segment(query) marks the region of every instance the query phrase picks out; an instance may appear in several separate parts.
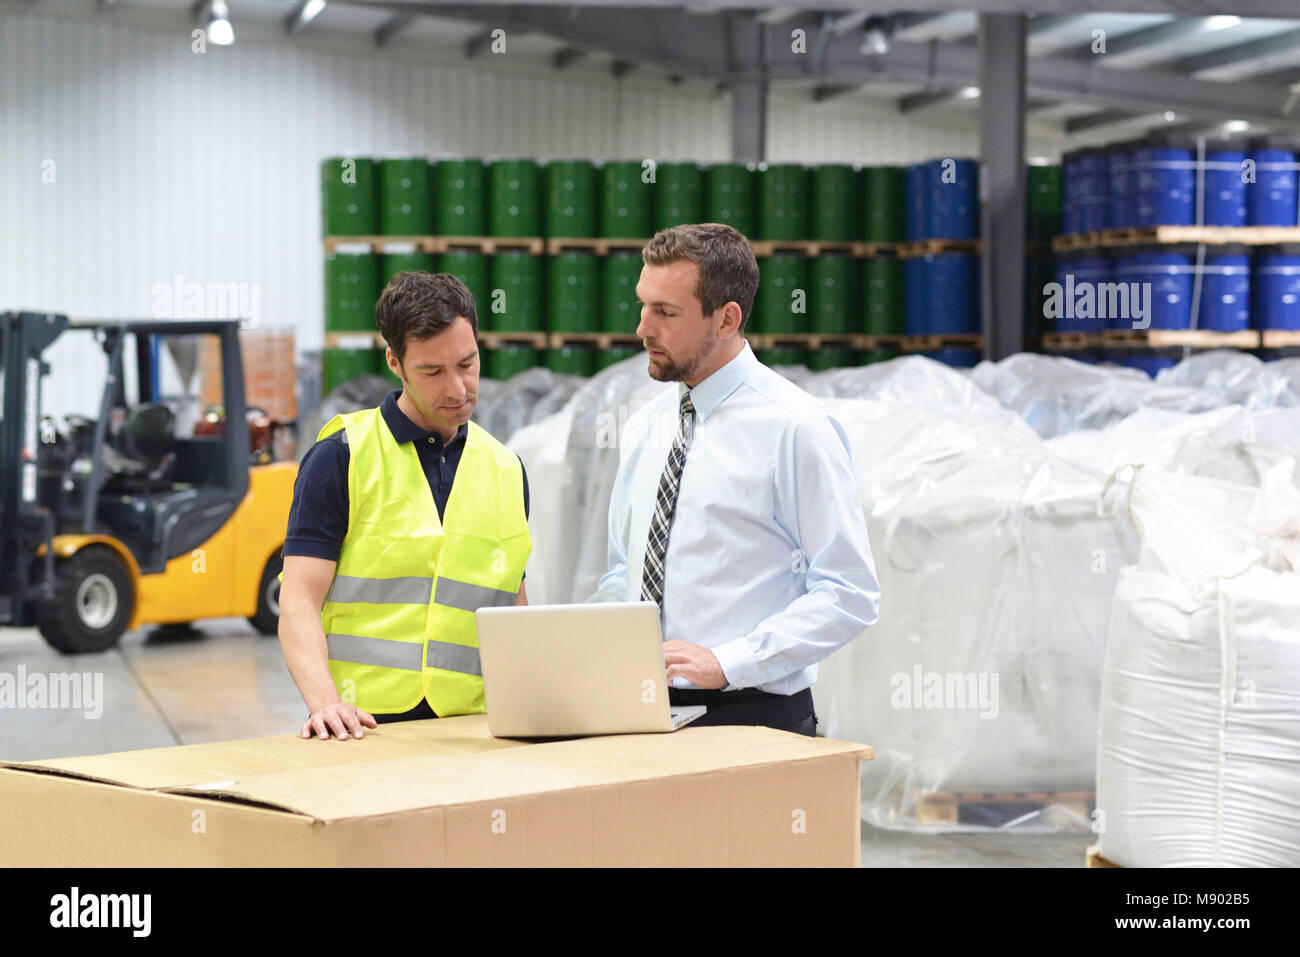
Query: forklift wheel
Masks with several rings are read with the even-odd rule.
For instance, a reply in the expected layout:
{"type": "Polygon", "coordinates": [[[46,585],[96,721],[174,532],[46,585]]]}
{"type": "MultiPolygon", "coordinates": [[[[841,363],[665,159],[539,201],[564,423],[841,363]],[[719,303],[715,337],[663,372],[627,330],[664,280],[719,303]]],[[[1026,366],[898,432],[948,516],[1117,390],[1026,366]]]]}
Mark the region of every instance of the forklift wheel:
{"type": "Polygon", "coordinates": [[[282,554],[278,552],[267,561],[259,586],[257,611],[255,615],[247,619],[255,629],[265,635],[277,635],[280,609],[279,599],[280,591],[279,576],[283,568],[282,554]]]}
{"type": "Polygon", "coordinates": [[[97,652],[109,649],[118,642],[132,614],[134,598],[129,572],[115,552],[104,546],[90,546],[59,562],[56,567],[55,601],[38,605],[37,622],[41,634],[52,647],[66,654],[97,652]]]}

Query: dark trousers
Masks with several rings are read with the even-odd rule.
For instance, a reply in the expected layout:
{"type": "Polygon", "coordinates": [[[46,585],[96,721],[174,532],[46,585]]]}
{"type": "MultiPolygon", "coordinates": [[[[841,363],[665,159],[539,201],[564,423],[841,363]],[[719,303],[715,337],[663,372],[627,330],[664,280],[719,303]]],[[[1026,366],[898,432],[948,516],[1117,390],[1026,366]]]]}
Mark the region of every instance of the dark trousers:
{"type": "Polygon", "coordinates": [[[422,699],[415,707],[406,712],[389,714],[377,714],[373,715],[377,723],[382,724],[410,720],[435,718],[439,717],[432,709],[426,699],[422,699]]]}
{"type": "Polygon", "coordinates": [[[705,715],[686,726],[737,725],[764,726],[814,737],[817,723],[811,690],[804,689],[791,695],[774,694],[754,689],[743,689],[731,691],[669,688],[670,704],[677,706],[705,705],[708,709],[705,715]]]}

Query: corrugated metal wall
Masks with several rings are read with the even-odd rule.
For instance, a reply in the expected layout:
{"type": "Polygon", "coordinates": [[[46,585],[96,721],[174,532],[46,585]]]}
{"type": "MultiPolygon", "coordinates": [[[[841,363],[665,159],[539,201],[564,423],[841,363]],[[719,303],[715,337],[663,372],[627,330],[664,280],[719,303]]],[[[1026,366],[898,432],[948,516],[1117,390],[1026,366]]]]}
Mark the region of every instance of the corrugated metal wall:
{"type": "MultiPolygon", "coordinates": [[[[257,283],[263,325],[295,327],[300,348],[318,348],[322,338],[318,163],[326,155],[396,153],[610,157],[721,160],[729,157],[729,100],[625,82],[616,84],[551,72],[514,75],[461,63],[443,66],[393,58],[378,52],[328,53],[287,42],[238,44],[193,54],[187,34],[115,23],[110,17],[75,19],[0,13],[0,307],[64,311],[77,317],[148,316],[161,283],[257,283]]],[[[971,153],[978,148],[975,134],[925,128],[908,120],[863,118],[838,110],[808,109],[776,101],[768,128],[771,160],[874,162],[971,153]]]]}

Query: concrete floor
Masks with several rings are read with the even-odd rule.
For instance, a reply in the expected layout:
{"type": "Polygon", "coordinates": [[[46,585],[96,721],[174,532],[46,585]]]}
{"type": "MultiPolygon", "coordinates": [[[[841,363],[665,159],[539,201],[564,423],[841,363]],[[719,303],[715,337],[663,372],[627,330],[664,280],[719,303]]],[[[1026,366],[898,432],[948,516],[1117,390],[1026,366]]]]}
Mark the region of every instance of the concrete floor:
{"type": "MultiPolygon", "coordinates": [[[[51,649],[33,628],[0,630],[0,673],[80,672],[102,677],[102,712],[100,718],[87,717],[84,711],[24,708],[0,712],[0,759],[29,760],[295,733],[305,717],[304,705],[282,659],[277,639],[256,634],[242,618],[202,622],[201,629],[187,636],[166,636],[148,629],[128,633],[117,648],[101,655],[63,656],[51,649]]],[[[862,865],[881,867],[1080,867],[1093,836],[1086,832],[1054,834],[966,833],[926,834],[862,826],[862,865]]]]}

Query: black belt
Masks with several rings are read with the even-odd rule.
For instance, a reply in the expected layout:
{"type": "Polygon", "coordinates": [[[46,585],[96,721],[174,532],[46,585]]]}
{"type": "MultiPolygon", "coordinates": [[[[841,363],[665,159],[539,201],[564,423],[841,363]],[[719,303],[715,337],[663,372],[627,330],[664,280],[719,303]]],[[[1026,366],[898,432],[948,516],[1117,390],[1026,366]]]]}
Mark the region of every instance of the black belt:
{"type": "Polygon", "coordinates": [[[683,705],[721,705],[732,702],[762,699],[776,699],[787,700],[794,696],[773,693],[754,688],[745,688],[728,691],[720,689],[682,689],[669,687],[670,704],[683,705]]]}

